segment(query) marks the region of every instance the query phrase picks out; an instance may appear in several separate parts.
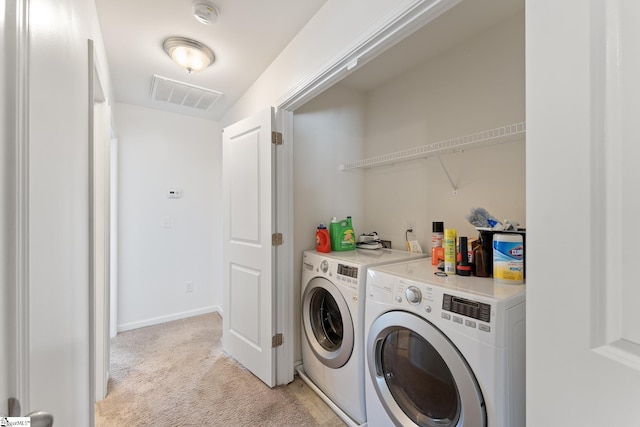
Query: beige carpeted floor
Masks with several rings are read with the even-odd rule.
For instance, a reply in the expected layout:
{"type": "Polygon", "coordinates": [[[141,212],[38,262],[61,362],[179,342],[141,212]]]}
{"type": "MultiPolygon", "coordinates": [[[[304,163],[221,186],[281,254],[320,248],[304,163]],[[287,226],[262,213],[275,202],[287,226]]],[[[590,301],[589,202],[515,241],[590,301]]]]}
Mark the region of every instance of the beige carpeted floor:
{"type": "Polygon", "coordinates": [[[111,367],[107,398],[96,404],[96,427],[127,426],[187,427],[220,426],[344,426],[341,420],[299,379],[288,385],[271,389],[221,350],[222,319],[216,312],[123,333],[112,339],[111,367]]]}

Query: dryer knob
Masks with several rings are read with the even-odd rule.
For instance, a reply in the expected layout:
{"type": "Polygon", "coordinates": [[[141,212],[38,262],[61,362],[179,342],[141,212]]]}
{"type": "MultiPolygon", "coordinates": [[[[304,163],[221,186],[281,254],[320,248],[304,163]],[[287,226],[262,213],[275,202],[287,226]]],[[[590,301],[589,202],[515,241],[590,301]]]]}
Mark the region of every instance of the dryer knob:
{"type": "Polygon", "coordinates": [[[401,296],[397,296],[396,295],[395,300],[397,303],[401,303],[402,302],[402,298],[401,296]]]}
{"type": "Polygon", "coordinates": [[[329,266],[327,261],[325,260],[323,260],[320,265],[320,268],[323,273],[327,273],[329,266]]]}
{"type": "Polygon", "coordinates": [[[426,305],[425,308],[424,307],[426,313],[431,313],[432,310],[430,306],[428,305],[426,305]]]}
{"type": "Polygon", "coordinates": [[[415,305],[420,303],[421,301],[421,293],[420,291],[417,287],[413,286],[409,286],[405,291],[405,295],[408,302],[415,305]]]}

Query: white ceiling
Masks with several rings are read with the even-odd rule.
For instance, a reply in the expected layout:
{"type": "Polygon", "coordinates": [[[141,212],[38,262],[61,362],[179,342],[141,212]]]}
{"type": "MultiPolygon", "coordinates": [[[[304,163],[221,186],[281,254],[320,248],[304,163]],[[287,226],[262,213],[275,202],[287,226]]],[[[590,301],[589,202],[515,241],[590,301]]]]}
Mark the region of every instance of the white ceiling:
{"type": "Polygon", "coordinates": [[[222,116],[241,96],[327,0],[212,0],[220,12],[217,24],[205,25],[197,21],[193,15],[194,0],[95,0],[105,45],[116,101],[215,120],[219,120],[222,116]],[[160,76],[224,93],[210,110],[205,112],[195,109],[152,100],[150,95],[153,75],[160,76]],[[216,57],[214,64],[202,72],[190,74],[176,65],[165,53],[162,46],[163,41],[172,35],[191,38],[210,46],[216,57]]]}
{"type": "MultiPolygon", "coordinates": [[[[214,120],[219,120],[229,108],[233,105],[327,0],[212,0],[221,13],[218,22],[212,25],[201,24],[193,17],[193,4],[200,0],[96,0],[117,103],[122,102],[214,120]],[[154,100],[150,97],[153,74],[224,93],[210,110],[205,112],[154,100]],[[162,43],[169,36],[181,36],[195,39],[209,46],[217,57],[214,64],[200,73],[189,74],[173,63],[163,50],[162,43]]],[[[416,65],[457,44],[523,9],[525,0],[466,0],[366,64],[358,68],[339,83],[352,88],[364,91],[370,90],[416,65]]]]}
{"type": "Polygon", "coordinates": [[[373,59],[342,80],[340,84],[353,89],[363,91],[368,91],[403,73],[412,67],[424,62],[483,31],[499,22],[512,16],[524,9],[524,0],[463,0],[462,2],[383,53],[373,59]]]}

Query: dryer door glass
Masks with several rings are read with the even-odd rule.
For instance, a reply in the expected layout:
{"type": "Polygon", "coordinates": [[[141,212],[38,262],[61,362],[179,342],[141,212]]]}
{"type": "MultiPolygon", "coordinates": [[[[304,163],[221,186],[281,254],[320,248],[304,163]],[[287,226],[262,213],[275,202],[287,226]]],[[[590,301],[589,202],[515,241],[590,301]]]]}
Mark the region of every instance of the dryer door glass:
{"type": "Polygon", "coordinates": [[[313,278],[304,290],[302,311],[303,317],[303,327],[308,344],[316,357],[326,366],[336,369],[346,365],[353,351],[354,343],[354,326],[349,307],[344,297],[338,288],[331,282],[323,278],[313,278]]]}
{"type": "Polygon", "coordinates": [[[405,329],[398,329],[388,334],[382,343],[380,359],[381,368],[389,389],[396,402],[407,416],[419,426],[455,426],[460,416],[460,397],[452,374],[445,362],[433,346],[412,331],[405,329]]]}
{"type": "Polygon", "coordinates": [[[335,299],[324,289],[318,288],[311,298],[311,304],[310,308],[311,316],[311,326],[314,334],[319,344],[327,351],[335,351],[339,349],[342,343],[343,335],[343,326],[341,313],[335,299]]]}
{"type": "Polygon", "coordinates": [[[368,368],[374,387],[382,405],[392,420],[398,425],[415,425],[425,427],[451,427],[460,425],[474,427],[487,427],[485,403],[477,381],[464,357],[444,334],[425,319],[405,311],[389,311],[379,316],[370,327],[367,340],[368,368]]]}

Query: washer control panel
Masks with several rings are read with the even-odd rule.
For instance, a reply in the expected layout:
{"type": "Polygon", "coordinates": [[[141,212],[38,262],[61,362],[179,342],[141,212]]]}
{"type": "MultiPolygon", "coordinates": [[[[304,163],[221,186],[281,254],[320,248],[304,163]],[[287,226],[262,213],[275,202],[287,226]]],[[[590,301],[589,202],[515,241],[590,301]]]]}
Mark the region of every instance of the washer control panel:
{"type": "Polygon", "coordinates": [[[363,288],[367,274],[362,274],[362,267],[355,266],[346,262],[312,254],[308,254],[305,252],[303,256],[303,273],[317,276],[324,277],[338,285],[343,286],[353,291],[358,291],[361,285],[363,288]]]}
{"type": "Polygon", "coordinates": [[[477,333],[484,335],[492,333],[492,308],[491,304],[466,298],[450,293],[438,286],[433,286],[399,278],[395,278],[390,289],[393,296],[393,303],[400,306],[411,307],[418,310],[426,318],[435,321],[434,316],[455,328],[461,328],[465,331],[477,333]]]}
{"type": "Polygon", "coordinates": [[[407,301],[411,304],[416,305],[420,304],[420,303],[422,299],[421,291],[415,286],[410,286],[405,289],[405,296],[407,301]]]}

